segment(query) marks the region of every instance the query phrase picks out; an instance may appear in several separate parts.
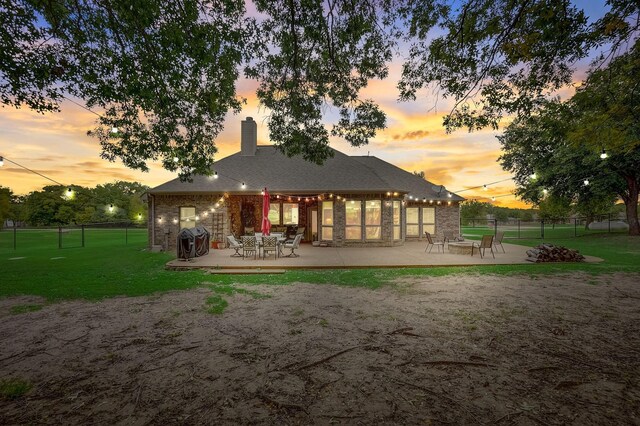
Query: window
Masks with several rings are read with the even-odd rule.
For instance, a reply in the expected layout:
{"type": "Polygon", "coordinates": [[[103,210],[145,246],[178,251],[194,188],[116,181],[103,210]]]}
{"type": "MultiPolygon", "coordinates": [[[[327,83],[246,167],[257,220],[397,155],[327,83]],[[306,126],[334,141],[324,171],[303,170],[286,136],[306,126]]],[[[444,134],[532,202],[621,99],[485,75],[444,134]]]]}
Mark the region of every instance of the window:
{"type": "Polygon", "coordinates": [[[345,238],[348,240],[362,240],[362,201],[356,201],[352,200],[347,202],[345,206],[346,210],[346,221],[345,238]]]}
{"type": "Polygon", "coordinates": [[[180,216],[179,221],[180,225],[180,229],[187,228],[192,228],[196,226],[196,207],[180,207],[180,216]]]}
{"type": "Polygon", "coordinates": [[[365,203],[365,238],[368,240],[377,240],[381,239],[381,213],[382,213],[380,200],[367,200],[365,203]]]}
{"type": "Polygon", "coordinates": [[[422,207],[422,232],[428,232],[431,234],[435,234],[435,208],[431,207],[422,207]]]}
{"type": "Polygon", "coordinates": [[[393,201],[393,240],[401,240],[401,201],[393,201]]]}
{"type": "Polygon", "coordinates": [[[299,216],[298,204],[292,203],[283,203],[283,224],[288,225],[292,224],[296,225],[298,224],[299,216]]]}
{"type": "Polygon", "coordinates": [[[322,219],[321,240],[333,240],[333,226],[334,222],[333,207],[333,201],[322,201],[322,219]]]}
{"type": "Polygon", "coordinates": [[[271,224],[279,225],[280,223],[280,203],[272,203],[271,205],[270,203],[270,208],[268,216],[268,218],[271,224]]]}
{"type": "Polygon", "coordinates": [[[406,210],[406,237],[417,237],[420,235],[419,228],[419,207],[408,207],[406,210]]]}

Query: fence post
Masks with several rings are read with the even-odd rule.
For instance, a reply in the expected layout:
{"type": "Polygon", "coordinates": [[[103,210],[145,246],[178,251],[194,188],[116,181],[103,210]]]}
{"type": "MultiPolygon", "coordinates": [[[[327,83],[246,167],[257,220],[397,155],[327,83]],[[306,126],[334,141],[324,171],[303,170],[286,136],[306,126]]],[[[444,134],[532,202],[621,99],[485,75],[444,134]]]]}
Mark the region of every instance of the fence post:
{"type": "Polygon", "coordinates": [[[541,219],[541,238],[544,239],[544,219],[541,219]]]}
{"type": "Polygon", "coordinates": [[[494,236],[497,235],[498,222],[497,219],[494,219],[494,236]]]}
{"type": "Polygon", "coordinates": [[[15,220],[13,222],[13,249],[16,250],[17,244],[17,224],[15,220]]]}
{"type": "Polygon", "coordinates": [[[521,225],[521,220],[519,219],[517,219],[518,229],[518,239],[522,238],[521,237],[520,229],[521,225]]]}
{"type": "Polygon", "coordinates": [[[609,213],[608,216],[608,233],[611,233],[611,213],[609,213]]]}
{"type": "Polygon", "coordinates": [[[85,245],[85,226],[83,223],[81,226],[81,236],[82,246],[84,249],[85,245]]]}
{"type": "Polygon", "coordinates": [[[57,248],[61,249],[62,247],[62,227],[59,226],[58,232],[59,231],[58,245],[59,247],[57,248]]]}

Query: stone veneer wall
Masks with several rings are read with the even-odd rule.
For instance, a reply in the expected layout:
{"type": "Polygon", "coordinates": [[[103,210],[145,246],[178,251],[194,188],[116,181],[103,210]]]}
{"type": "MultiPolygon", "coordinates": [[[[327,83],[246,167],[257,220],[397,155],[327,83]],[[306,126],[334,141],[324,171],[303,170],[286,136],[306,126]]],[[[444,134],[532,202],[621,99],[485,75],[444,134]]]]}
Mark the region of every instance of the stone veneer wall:
{"type": "MultiPolygon", "coordinates": [[[[216,206],[223,194],[216,194],[194,195],[152,195],[154,201],[148,203],[149,210],[148,215],[149,221],[148,225],[149,231],[149,246],[156,245],[162,246],[163,250],[170,251],[176,251],[177,234],[180,232],[179,225],[179,221],[180,207],[195,207],[200,219],[196,224],[204,227],[210,232],[212,232],[212,223],[211,208],[216,206]],[[155,232],[155,242],[152,233],[152,226],[151,221],[154,216],[155,220],[154,226],[155,232]],[[155,216],[152,211],[153,205],[155,208],[155,216]]],[[[230,224],[228,219],[229,215],[225,204],[215,208],[215,213],[220,213],[224,214],[225,219],[223,223],[223,232],[225,236],[229,234],[230,224]]]]}
{"type": "Polygon", "coordinates": [[[455,235],[460,235],[460,205],[456,202],[452,202],[452,205],[444,204],[437,206],[435,211],[436,219],[436,238],[442,241],[444,235],[444,231],[453,231],[455,235]]]}

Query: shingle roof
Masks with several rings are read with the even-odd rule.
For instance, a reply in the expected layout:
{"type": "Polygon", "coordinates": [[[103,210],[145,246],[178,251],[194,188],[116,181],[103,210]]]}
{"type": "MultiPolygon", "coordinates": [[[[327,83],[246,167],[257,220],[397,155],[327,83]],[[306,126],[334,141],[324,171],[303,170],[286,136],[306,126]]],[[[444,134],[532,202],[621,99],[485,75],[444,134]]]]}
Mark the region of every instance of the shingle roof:
{"type": "Polygon", "coordinates": [[[352,156],[351,158],[367,166],[371,169],[382,179],[405,191],[416,199],[439,200],[463,201],[464,198],[453,193],[448,197],[449,192],[443,185],[436,185],[412,173],[406,171],[394,165],[374,156],[352,156]]]}
{"type": "Polygon", "coordinates": [[[247,193],[258,192],[266,186],[271,193],[303,193],[308,194],[330,192],[356,193],[371,192],[395,192],[410,193],[415,196],[437,199],[464,200],[460,197],[448,198],[445,191],[439,194],[431,188],[433,184],[375,157],[356,157],[334,150],[334,156],[330,158],[321,166],[306,161],[299,157],[287,157],[274,147],[268,145],[257,147],[255,156],[243,156],[239,152],[215,162],[214,169],[218,174],[218,179],[199,175],[194,176],[192,182],[182,182],[177,178],[151,189],[148,193],[155,194],[208,193],[215,192],[247,193]],[[245,189],[240,188],[243,182],[247,185],[245,189]]]}

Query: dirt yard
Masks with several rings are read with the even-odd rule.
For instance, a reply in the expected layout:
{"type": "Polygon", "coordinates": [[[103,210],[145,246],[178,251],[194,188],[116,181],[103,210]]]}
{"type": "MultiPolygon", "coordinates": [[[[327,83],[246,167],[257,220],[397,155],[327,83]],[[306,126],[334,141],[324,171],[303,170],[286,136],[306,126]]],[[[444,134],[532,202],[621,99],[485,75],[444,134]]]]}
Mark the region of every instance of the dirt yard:
{"type": "Polygon", "coordinates": [[[230,303],[222,315],[207,314],[205,301],[214,293],[208,288],[141,298],[114,298],[97,303],[67,302],[49,305],[37,312],[11,314],[11,306],[43,302],[27,297],[0,300],[0,379],[20,378],[34,385],[28,393],[15,399],[0,399],[0,424],[249,424],[573,424],[577,425],[640,424],[640,277],[623,275],[596,277],[575,275],[560,277],[530,277],[460,276],[403,280],[379,290],[322,285],[246,286],[270,298],[257,298],[247,294],[223,296],[230,303]]]}

